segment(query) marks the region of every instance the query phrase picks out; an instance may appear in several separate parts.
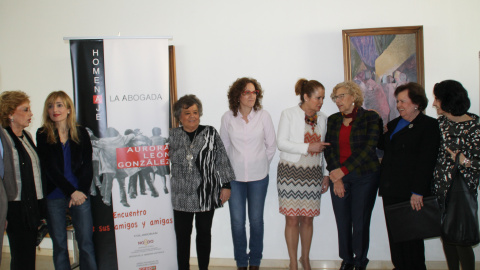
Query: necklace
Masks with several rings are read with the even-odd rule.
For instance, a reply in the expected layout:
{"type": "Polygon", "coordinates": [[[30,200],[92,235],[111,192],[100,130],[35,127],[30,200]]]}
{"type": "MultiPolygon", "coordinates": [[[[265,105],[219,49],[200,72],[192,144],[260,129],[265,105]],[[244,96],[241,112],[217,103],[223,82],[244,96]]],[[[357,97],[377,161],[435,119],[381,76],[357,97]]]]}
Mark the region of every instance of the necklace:
{"type": "Polygon", "coordinates": [[[187,160],[189,164],[189,168],[191,171],[192,165],[193,155],[191,151],[192,150],[194,146],[193,144],[197,134],[198,129],[198,127],[196,131],[195,129],[195,133],[193,138],[190,143],[189,147],[188,148],[186,143],[186,151],[187,155],[186,156],[186,160],[187,160]]]}
{"type": "Polygon", "coordinates": [[[313,116],[309,116],[305,114],[305,123],[311,126],[312,127],[312,131],[314,131],[317,124],[317,115],[316,112],[313,116]]]}

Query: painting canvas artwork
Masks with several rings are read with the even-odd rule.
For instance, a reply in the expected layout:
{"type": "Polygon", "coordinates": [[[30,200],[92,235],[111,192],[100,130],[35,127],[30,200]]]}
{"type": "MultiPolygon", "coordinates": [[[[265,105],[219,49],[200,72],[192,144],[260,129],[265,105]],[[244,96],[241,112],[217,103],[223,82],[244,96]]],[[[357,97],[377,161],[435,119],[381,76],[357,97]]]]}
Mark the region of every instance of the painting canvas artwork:
{"type": "Polygon", "coordinates": [[[396,106],[396,100],[394,96],[395,89],[400,85],[410,82],[416,82],[422,85],[424,84],[423,72],[423,26],[414,26],[412,27],[397,27],[343,30],[344,59],[345,69],[345,80],[353,80],[359,85],[364,94],[364,102],[363,107],[367,109],[372,109],[378,112],[381,116],[385,124],[391,120],[399,116],[396,106]]]}

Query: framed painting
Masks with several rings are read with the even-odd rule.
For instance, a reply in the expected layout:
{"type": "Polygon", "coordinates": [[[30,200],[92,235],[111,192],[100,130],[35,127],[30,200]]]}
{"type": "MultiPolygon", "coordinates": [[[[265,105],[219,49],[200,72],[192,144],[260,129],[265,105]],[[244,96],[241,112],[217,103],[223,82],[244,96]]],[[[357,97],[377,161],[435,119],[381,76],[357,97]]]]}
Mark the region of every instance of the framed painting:
{"type": "Polygon", "coordinates": [[[416,82],[420,84],[424,87],[424,66],[423,43],[423,26],[409,26],[405,27],[374,28],[342,30],[343,39],[344,71],[345,80],[353,80],[358,84],[364,93],[364,108],[376,110],[382,117],[385,124],[391,120],[399,116],[396,106],[396,101],[393,94],[397,86],[410,82],[416,82]]]}

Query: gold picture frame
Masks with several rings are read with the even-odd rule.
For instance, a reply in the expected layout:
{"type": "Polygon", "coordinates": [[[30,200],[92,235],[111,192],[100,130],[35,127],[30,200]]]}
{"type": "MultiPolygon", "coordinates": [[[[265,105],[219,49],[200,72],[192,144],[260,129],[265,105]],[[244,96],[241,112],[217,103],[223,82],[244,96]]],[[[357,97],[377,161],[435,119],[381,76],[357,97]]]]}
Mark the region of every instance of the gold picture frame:
{"type": "Polygon", "coordinates": [[[384,123],[398,117],[394,92],[397,86],[410,82],[415,82],[425,87],[424,70],[423,26],[407,26],[403,27],[371,28],[342,30],[344,62],[344,76],[346,81],[355,81],[363,91],[365,96],[363,108],[375,110],[382,116],[384,123]]]}
{"type": "MultiPolygon", "coordinates": [[[[343,44],[344,64],[345,80],[351,80],[355,77],[352,76],[352,57],[351,53],[352,49],[352,38],[356,37],[379,36],[388,36],[407,35],[414,34],[414,41],[417,78],[416,82],[424,86],[424,60],[423,37],[423,26],[407,26],[405,27],[396,27],[376,28],[356,29],[342,30],[343,44]]],[[[407,42],[413,40],[411,38],[398,42],[401,44],[395,44],[396,48],[390,48],[393,53],[398,49],[406,48],[401,46],[405,45],[408,46],[407,42]]],[[[404,51],[398,51],[398,53],[409,53],[404,51]]],[[[384,60],[388,62],[388,59],[384,60]]]]}

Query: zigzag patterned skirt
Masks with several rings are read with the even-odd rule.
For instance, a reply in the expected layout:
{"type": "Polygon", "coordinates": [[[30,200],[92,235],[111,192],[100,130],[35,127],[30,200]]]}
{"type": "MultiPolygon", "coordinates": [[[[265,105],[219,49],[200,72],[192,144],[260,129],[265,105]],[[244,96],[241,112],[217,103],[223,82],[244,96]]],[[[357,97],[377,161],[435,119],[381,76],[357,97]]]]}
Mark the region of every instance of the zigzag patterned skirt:
{"type": "Polygon", "coordinates": [[[298,163],[292,163],[284,160],[280,160],[277,170],[277,184],[279,203],[279,212],[284,215],[289,216],[301,216],[314,217],[320,215],[320,206],[323,175],[321,164],[321,155],[309,155],[306,156],[302,155],[298,163]]]}

